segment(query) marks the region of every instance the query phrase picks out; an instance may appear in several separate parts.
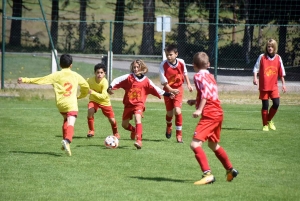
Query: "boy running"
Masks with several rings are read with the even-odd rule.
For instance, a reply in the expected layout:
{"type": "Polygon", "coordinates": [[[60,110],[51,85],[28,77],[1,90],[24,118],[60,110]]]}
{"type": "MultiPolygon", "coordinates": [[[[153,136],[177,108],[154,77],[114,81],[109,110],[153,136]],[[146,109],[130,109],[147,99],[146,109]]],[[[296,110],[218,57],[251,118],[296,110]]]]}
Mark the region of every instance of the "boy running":
{"type": "Polygon", "coordinates": [[[232,181],[234,177],[238,176],[238,171],[234,169],[225,151],[218,143],[220,140],[221,131],[221,127],[223,119],[223,111],[221,107],[220,102],[218,98],[218,91],[216,82],[213,76],[207,69],[210,66],[209,59],[206,53],[202,52],[199,52],[194,55],[193,60],[193,66],[196,73],[194,76],[194,81],[197,92],[196,100],[188,100],[187,102],[190,106],[195,105],[197,110],[192,114],[193,118],[197,118],[201,116],[200,120],[196,126],[193,138],[190,147],[193,151],[203,173],[202,179],[193,183],[196,185],[202,185],[212,183],[216,180],[215,179],[211,172],[206,155],[202,147],[203,142],[208,141],[208,146],[215,154],[222,164],[226,171],[227,181],[232,181]]]}
{"type": "Polygon", "coordinates": [[[285,79],[284,80],[285,72],[284,66],[281,57],[277,53],[278,47],[277,43],[273,38],[267,41],[265,48],[265,53],[260,55],[254,67],[253,71],[254,75],[253,80],[253,84],[256,85],[259,83],[259,87],[260,94],[258,98],[262,100],[262,107],[261,112],[263,128],[262,131],[269,131],[269,127],[272,130],[277,130],[272,120],[278,110],[280,99],[277,82],[278,82],[278,77],[280,77],[282,84],[282,90],[284,94],[286,92],[285,79]],[[273,104],[268,112],[269,106],[269,99],[272,99],[273,104]],[[259,82],[257,78],[257,73],[259,73],[259,82]]]}
{"type": "Polygon", "coordinates": [[[181,111],[183,95],[184,89],[183,91],[183,87],[184,79],[187,83],[187,87],[191,93],[193,89],[188,78],[186,66],[184,60],[177,58],[178,54],[177,47],[174,45],[170,45],[165,48],[165,52],[167,59],[160,64],[159,72],[161,83],[164,87],[162,88],[167,92],[172,93],[176,95],[174,99],[165,96],[164,99],[166,110],[166,125],[167,123],[166,130],[166,138],[171,138],[172,132],[172,119],[175,112],[176,137],[178,143],[183,143],[182,136],[182,124],[183,120],[181,111]]]}
{"type": "Polygon", "coordinates": [[[148,93],[160,98],[160,95],[167,96],[174,99],[174,94],[166,92],[155,85],[149,78],[144,75],[148,72],[148,68],[143,61],[138,59],[133,61],[130,66],[131,73],[115,78],[110,85],[108,92],[113,95],[113,90],[124,88],[125,92],[123,99],[124,109],[122,120],[122,127],[126,130],[131,131],[131,139],[135,140],[134,146],[138,149],[142,149],[142,135],[143,131],[142,122],[143,114],[145,110],[145,103],[148,93]],[[135,117],[135,127],[129,123],[133,116],[135,117]]]}
{"type": "Polygon", "coordinates": [[[62,70],[46,76],[45,77],[31,78],[18,78],[18,83],[43,84],[50,84],[53,86],[55,94],[57,108],[63,117],[63,121],[62,132],[63,136],[62,145],[62,150],[66,150],[65,151],[67,155],[71,156],[70,144],[72,140],[74,133],[74,127],[78,112],[78,107],[77,98],[83,98],[87,96],[89,91],[89,85],[83,77],[77,73],[71,70],[73,58],[68,54],[63,54],[60,58],[60,66],[62,70]],[[77,97],[77,89],[79,85],[81,94],[77,97]]]}
{"type": "Polygon", "coordinates": [[[106,72],[106,68],[104,64],[100,63],[94,66],[94,74],[96,74],[92,77],[87,79],[90,88],[89,92],[90,96],[89,95],[88,114],[87,118],[89,130],[87,136],[88,137],[93,137],[94,135],[94,115],[100,107],[100,110],[101,108],[103,114],[107,117],[111,125],[112,132],[115,137],[120,138],[120,135],[118,134],[117,123],[115,119],[114,113],[110,100],[110,98],[107,92],[108,86],[108,82],[106,78],[105,79],[106,72]]]}

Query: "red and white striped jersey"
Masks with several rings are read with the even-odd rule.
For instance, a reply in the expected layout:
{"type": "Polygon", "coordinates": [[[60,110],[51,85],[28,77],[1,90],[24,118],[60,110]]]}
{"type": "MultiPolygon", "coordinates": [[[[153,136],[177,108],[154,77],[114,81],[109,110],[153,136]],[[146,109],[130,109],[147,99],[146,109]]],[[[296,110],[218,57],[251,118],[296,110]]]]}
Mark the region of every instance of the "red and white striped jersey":
{"type": "Polygon", "coordinates": [[[202,112],[202,117],[205,117],[216,120],[219,120],[223,118],[223,111],[218,98],[218,91],[216,82],[213,75],[208,72],[210,71],[206,70],[200,70],[199,72],[194,75],[194,81],[197,92],[196,105],[195,103],[196,108],[196,110],[199,106],[201,99],[205,99],[207,100],[202,112]]]}
{"type": "Polygon", "coordinates": [[[161,99],[160,95],[164,95],[165,91],[156,86],[150,79],[146,76],[140,79],[137,77],[132,73],[131,74],[127,74],[116,78],[113,80],[111,84],[112,90],[122,88],[126,91],[125,92],[123,99],[123,103],[125,107],[144,106],[148,93],[161,99]]]}

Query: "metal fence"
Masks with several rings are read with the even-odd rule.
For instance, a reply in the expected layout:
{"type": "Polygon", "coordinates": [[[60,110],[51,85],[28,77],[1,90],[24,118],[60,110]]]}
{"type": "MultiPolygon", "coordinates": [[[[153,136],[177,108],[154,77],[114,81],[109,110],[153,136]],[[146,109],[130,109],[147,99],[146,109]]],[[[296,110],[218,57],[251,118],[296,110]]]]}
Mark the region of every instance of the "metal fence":
{"type": "MultiPolygon", "coordinates": [[[[171,23],[171,32],[166,32],[166,45],[172,43],[177,44],[180,58],[184,59],[187,64],[188,71],[192,72],[192,56],[199,51],[204,51],[209,55],[212,67],[211,69],[212,73],[216,73],[217,81],[223,83],[235,83],[247,80],[251,83],[252,70],[258,56],[262,53],[267,39],[274,38],[279,42],[280,33],[280,26],[270,25],[271,26],[249,25],[242,24],[231,26],[224,24],[218,24],[218,41],[215,40],[215,25],[206,23],[187,23],[183,24],[175,23],[171,23]],[[185,29],[184,37],[179,37],[181,26],[185,29]],[[250,35],[245,33],[247,29],[251,30],[250,35]],[[215,55],[215,48],[218,48],[218,55],[215,55]],[[217,60],[217,70],[213,69],[217,60]]],[[[122,39],[118,40],[113,37],[117,34],[114,31],[115,25],[121,22],[105,21],[90,21],[84,23],[85,28],[83,34],[80,28],[80,21],[58,21],[57,28],[51,27],[51,33],[56,36],[51,38],[59,54],[64,53],[69,53],[75,55],[79,58],[78,61],[82,61],[90,64],[95,64],[102,61],[107,62],[107,52],[114,49],[112,61],[112,69],[123,69],[127,71],[129,67],[128,62],[139,57],[149,64],[150,73],[158,73],[159,64],[162,60],[162,47],[163,49],[162,39],[163,33],[155,31],[155,23],[129,22],[122,22],[122,39]],[[143,41],[143,27],[146,25],[152,28],[152,35],[148,41],[143,41]]],[[[22,69],[19,62],[17,65],[15,56],[20,57],[21,53],[29,53],[21,55],[31,55],[30,61],[34,62],[41,62],[41,66],[37,75],[48,74],[51,63],[51,42],[44,21],[40,20],[21,20],[22,30],[20,36],[15,36],[16,31],[11,29],[12,19],[7,19],[6,22],[5,54],[4,81],[14,80],[20,75],[26,74],[22,69]],[[43,59],[43,62],[39,61],[40,55],[43,59]]],[[[286,35],[284,44],[279,43],[279,53],[283,59],[287,74],[286,80],[294,82],[300,81],[300,61],[299,32],[300,26],[295,25],[291,26],[286,26],[286,35]]],[[[47,23],[51,24],[54,22],[48,21],[47,23]]],[[[23,65],[23,69],[27,67],[23,65]]]]}

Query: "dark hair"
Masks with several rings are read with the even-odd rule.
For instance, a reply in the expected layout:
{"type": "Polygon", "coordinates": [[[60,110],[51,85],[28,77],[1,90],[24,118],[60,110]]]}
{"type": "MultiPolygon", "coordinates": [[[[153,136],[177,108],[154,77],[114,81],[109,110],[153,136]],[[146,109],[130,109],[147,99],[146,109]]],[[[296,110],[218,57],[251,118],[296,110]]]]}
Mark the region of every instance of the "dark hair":
{"type": "Polygon", "coordinates": [[[60,64],[61,68],[69,68],[71,65],[73,60],[71,55],[67,54],[63,54],[62,56],[61,54],[60,60],[60,64]]]}
{"type": "Polygon", "coordinates": [[[171,44],[167,46],[164,50],[167,52],[175,51],[173,52],[177,53],[178,51],[177,46],[175,44],[171,44]]]}
{"type": "Polygon", "coordinates": [[[99,63],[95,65],[94,68],[94,72],[98,71],[96,70],[102,69],[106,74],[106,68],[105,64],[101,63],[99,63]]]}

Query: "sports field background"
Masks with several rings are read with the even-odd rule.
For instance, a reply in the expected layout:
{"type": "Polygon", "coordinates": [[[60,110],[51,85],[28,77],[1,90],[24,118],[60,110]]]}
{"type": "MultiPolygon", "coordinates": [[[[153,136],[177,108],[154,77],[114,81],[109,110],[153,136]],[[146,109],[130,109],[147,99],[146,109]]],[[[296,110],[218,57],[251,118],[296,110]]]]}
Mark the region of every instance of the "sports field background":
{"type": "Polygon", "coordinates": [[[0,141],[0,172],[0,200],[200,200],[263,200],[299,200],[300,177],[299,140],[299,118],[300,112],[299,105],[286,105],[284,101],[274,119],[277,131],[261,132],[260,104],[223,104],[224,118],[221,141],[221,145],[225,148],[235,168],[241,173],[230,183],[225,181],[225,171],[212,152],[204,145],[212,171],[216,178],[216,182],[212,185],[194,186],[193,182],[201,178],[201,172],[192,152],[189,147],[194,128],[198,120],[191,117],[193,108],[184,103],[183,107],[183,144],[177,144],[174,136],[169,140],[165,138],[164,107],[162,100],[154,102],[148,102],[143,123],[143,146],[142,150],[136,150],[129,137],[130,133],[120,127],[123,106],[120,100],[112,102],[119,125],[119,131],[121,135],[120,146],[114,150],[106,149],[103,143],[105,137],[111,133],[110,127],[108,122],[101,113],[96,113],[96,137],[87,140],[86,107],[88,99],[79,100],[79,113],[75,127],[75,136],[71,145],[72,157],[68,157],[60,149],[62,119],[55,106],[54,99],[46,99],[37,96],[25,98],[0,98],[0,126],[1,130],[0,141]]]}

